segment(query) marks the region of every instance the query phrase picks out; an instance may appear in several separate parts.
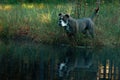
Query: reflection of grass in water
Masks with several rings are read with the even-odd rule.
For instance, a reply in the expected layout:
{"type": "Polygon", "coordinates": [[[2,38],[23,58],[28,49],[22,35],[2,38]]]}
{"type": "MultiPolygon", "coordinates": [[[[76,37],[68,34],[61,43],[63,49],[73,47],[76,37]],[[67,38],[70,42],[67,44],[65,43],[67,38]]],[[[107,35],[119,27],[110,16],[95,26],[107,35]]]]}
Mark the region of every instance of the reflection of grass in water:
{"type": "Polygon", "coordinates": [[[23,79],[29,80],[30,79],[37,78],[39,79],[41,77],[37,77],[40,73],[39,74],[40,68],[42,65],[42,64],[44,65],[44,60],[48,61],[47,60],[47,58],[48,56],[45,57],[44,54],[42,55],[41,56],[42,52],[40,53],[38,49],[40,49],[34,45],[30,44],[32,45],[26,44],[22,45],[20,44],[16,44],[11,42],[9,45],[6,45],[2,43],[0,45],[0,64],[2,64],[2,66],[0,66],[0,72],[1,74],[0,75],[2,79],[6,80],[7,78],[12,79],[20,80],[23,79]],[[27,79],[25,78],[29,77],[29,79],[27,79]],[[41,62],[42,60],[43,62],[41,62]]]}
{"type": "MultiPolygon", "coordinates": [[[[55,65],[52,68],[53,69],[55,69],[55,66],[57,64],[51,64],[51,59],[54,62],[53,60],[56,60],[57,56],[56,58],[55,56],[59,55],[54,53],[58,52],[55,50],[55,51],[50,47],[46,46],[39,44],[41,45],[24,42],[22,43],[15,43],[11,41],[10,42],[9,44],[5,44],[1,42],[0,43],[0,64],[3,64],[1,65],[0,66],[0,77],[5,80],[8,78],[11,79],[21,80],[22,79],[30,80],[34,78],[41,79],[41,76],[39,75],[43,74],[45,76],[49,76],[51,71],[49,73],[48,70],[52,69],[49,66],[51,65],[55,65]],[[28,76],[29,78],[30,79],[26,79],[28,76]]],[[[55,70],[54,73],[55,75],[55,70]]]]}
{"type": "MultiPolygon", "coordinates": [[[[72,47],[70,50],[66,47],[50,46],[37,44],[24,42],[22,43],[15,43],[11,41],[11,43],[7,44],[7,45],[1,42],[0,43],[0,64],[2,64],[2,66],[0,66],[0,74],[1,72],[0,76],[4,77],[9,78],[20,80],[22,80],[20,79],[27,76],[31,79],[35,77],[34,75],[36,75],[38,79],[40,78],[41,80],[40,73],[41,66],[45,65],[43,66],[45,67],[41,69],[43,69],[46,71],[44,75],[47,79],[51,74],[55,73],[53,74],[57,73],[53,70],[56,70],[56,65],[58,65],[58,62],[61,61],[62,57],[64,60],[67,56],[69,57],[70,55],[65,55],[68,54],[72,54],[67,52],[71,52],[73,48],[73,54],[72,58],[75,57],[75,58],[78,57],[78,53],[79,55],[81,59],[80,59],[81,61],[84,57],[86,59],[84,53],[85,53],[88,55],[89,55],[89,51],[87,52],[86,49],[76,48],[76,49],[72,47]],[[80,55],[84,55],[82,58],[80,55]],[[75,50],[75,54],[74,52],[75,50]],[[14,77],[11,77],[12,76],[14,77]]],[[[118,66],[119,68],[120,63],[119,56],[119,52],[120,52],[119,48],[111,48],[105,47],[101,49],[99,47],[97,51],[96,48],[93,53],[90,53],[90,55],[94,55],[92,63],[95,64],[91,67],[94,71],[95,70],[98,64],[96,63],[99,61],[103,63],[104,64],[106,60],[110,59],[110,64],[114,62],[114,64],[118,66]]],[[[85,70],[77,71],[77,69],[76,69],[72,71],[71,70],[70,77],[73,76],[74,78],[78,78],[79,74],[83,74],[79,76],[82,76],[80,77],[90,74],[89,77],[93,76],[91,75],[92,71],[91,69],[90,73],[85,70]],[[75,74],[78,74],[77,76],[73,74],[75,70],[75,74]]],[[[70,61],[72,61],[71,59],[70,61]]],[[[42,71],[41,73],[43,73],[42,71]]],[[[4,80],[6,80],[5,78],[4,80]]],[[[28,78],[27,80],[29,80],[28,78]]]]}
{"type": "MultiPolygon", "coordinates": [[[[33,41],[47,43],[51,44],[56,43],[68,43],[68,41],[64,31],[58,27],[57,20],[58,22],[58,17],[57,17],[59,12],[63,12],[68,13],[72,15],[74,14],[74,11],[72,10],[73,4],[72,5],[69,3],[63,4],[65,3],[59,4],[53,4],[41,3],[39,4],[30,4],[12,5],[0,5],[0,36],[4,37],[6,36],[9,38],[13,38],[17,39],[22,36],[28,37],[32,39],[33,41]]],[[[100,8],[99,17],[98,17],[96,22],[95,23],[96,38],[95,41],[96,45],[109,45],[111,44],[115,45],[120,43],[119,34],[120,30],[119,29],[119,24],[118,22],[120,21],[119,16],[119,9],[117,4],[112,4],[101,4],[100,8]]],[[[88,6],[90,7],[86,7],[86,16],[90,15],[92,11],[91,10],[93,6],[88,6]]],[[[80,42],[77,44],[81,44],[86,42],[86,39],[84,42],[84,39],[80,37],[78,40],[80,42]]],[[[79,16],[83,17],[84,13],[79,16]]],[[[88,40],[88,44],[92,42],[88,40]]],[[[81,10],[83,7],[85,6],[80,6],[82,7],[81,10]]]]}
{"type": "MultiPolygon", "coordinates": [[[[19,42],[8,41],[11,43],[6,44],[0,41],[0,58],[1,56],[5,57],[2,55],[5,55],[11,59],[12,58],[22,61],[29,64],[34,62],[38,62],[39,64],[39,61],[44,60],[42,61],[47,61],[53,57],[57,56],[56,57],[57,59],[58,55],[60,52],[58,52],[56,51],[58,50],[53,50],[52,46],[50,46],[39,44],[26,42],[22,42],[18,43],[19,42]],[[57,55],[56,52],[58,53],[57,55]]],[[[5,59],[7,59],[6,57],[5,59]]]]}
{"type": "Polygon", "coordinates": [[[16,59],[21,59],[26,62],[30,62],[38,60],[36,59],[40,60],[40,58],[47,60],[49,56],[45,55],[47,54],[47,50],[46,52],[39,52],[40,47],[41,48],[38,44],[38,46],[35,44],[22,43],[22,46],[20,42],[20,45],[18,42],[18,44],[10,42],[10,43],[6,45],[7,44],[3,44],[1,41],[0,46],[0,51],[1,55],[6,54],[6,57],[8,55],[9,57],[9,54],[15,58],[16,59]]]}
{"type": "Polygon", "coordinates": [[[20,46],[22,45],[18,44],[20,45],[16,45],[15,43],[12,43],[8,45],[6,45],[2,43],[0,43],[0,64],[3,64],[0,67],[0,73],[3,73],[1,74],[0,74],[1,78],[5,80],[8,78],[11,79],[15,79],[20,80],[27,77],[28,75],[29,79],[32,79],[34,74],[35,75],[37,76],[37,72],[34,72],[38,70],[39,70],[40,64],[37,63],[40,63],[40,59],[41,60],[39,56],[41,55],[39,54],[38,54],[34,51],[37,51],[33,48],[27,45],[20,46]]]}

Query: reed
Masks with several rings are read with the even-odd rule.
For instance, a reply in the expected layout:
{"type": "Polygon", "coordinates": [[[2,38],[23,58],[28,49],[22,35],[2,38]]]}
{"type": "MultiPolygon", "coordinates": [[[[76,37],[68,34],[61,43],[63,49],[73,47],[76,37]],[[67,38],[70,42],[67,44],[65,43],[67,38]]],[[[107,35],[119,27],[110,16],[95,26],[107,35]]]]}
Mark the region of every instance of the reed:
{"type": "MultiPolygon", "coordinates": [[[[64,30],[58,26],[58,14],[61,12],[67,13],[71,15],[71,16],[75,16],[74,10],[75,10],[74,6],[75,7],[74,3],[60,3],[62,4],[55,3],[57,4],[49,3],[38,3],[40,4],[33,3],[29,4],[25,3],[22,4],[13,4],[15,5],[1,4],[0,7],[0,38],[4,38],[18,40],[20,39],[21,41],[24,37],[27,40],[31,40],[35,42],[38,42],[50,44],[54,44],[69,43],[69,41],[66,35],[64,30]]],[[[119,45],[120,43],[120,35],[119,37],[120,30],[119,26],[120,24],[120,20],[119,16],[120,12],[119,3],[110,3],[108,4],[102,3],[100,7],[100,11],[98,16],[96,17],[95,22],[95,37],[94,41],[96,45],[119,45]]],[[[88,17],[93,13],[91,13],[94,9],[96,5],[93,6],[93,5],[86,3],[89,5],[81,6],[81,10],[80,17],[88,17]]],[[[78,38],[77,43],[79,45],[85,44],[87,40],[88,45],[92,43],[92,40],[86,39],[82,37],[82,35],[81,34],[78,38]]]]}

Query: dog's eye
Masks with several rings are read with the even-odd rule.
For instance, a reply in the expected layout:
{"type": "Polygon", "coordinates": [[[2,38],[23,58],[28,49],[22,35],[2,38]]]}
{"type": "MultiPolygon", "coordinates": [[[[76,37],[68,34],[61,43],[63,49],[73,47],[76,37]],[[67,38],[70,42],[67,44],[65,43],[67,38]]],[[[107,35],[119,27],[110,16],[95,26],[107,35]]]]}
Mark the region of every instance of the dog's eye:
{"type": "Polygon", "coordinates": [[[60,20],[64,19],[62,18],[61,16],[60,20]]]}
{"type": "Polygon", "coordinates": [[[61,20],[61,18],[58,19],[61,20]]]}
{"type": "Polygon", "coordinates": [[[63,19],[63,17],[59,17],[59,19],[63,19]]]}

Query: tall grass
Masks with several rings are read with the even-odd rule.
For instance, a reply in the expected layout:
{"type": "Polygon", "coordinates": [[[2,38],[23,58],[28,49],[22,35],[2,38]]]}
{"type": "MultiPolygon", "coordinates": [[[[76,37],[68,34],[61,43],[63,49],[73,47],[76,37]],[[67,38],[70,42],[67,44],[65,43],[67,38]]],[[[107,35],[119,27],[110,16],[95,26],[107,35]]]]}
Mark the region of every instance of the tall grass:
{"type": "Polygon", "coordinates": [[[119,23],[120,19],[119,14],[120,13],[119,9],[120,9],[118,5],[116,4],[109,4],[101,6],[98,21],[97,19],[98,23],[96,23],[96,35],[97,33],[96,37],[106,45],[109,45],[107,44],[112,45],[119,45],[119,35],[120,31],[119,26],[120,24],[119,23]]]}
{"type": "MultiPolygon", "coordinates": [[[[6,38],[6,37],[10,39],[21,40],[25,39],[34,41],[35,42],[39,42],[52,44],[63,43],[69,43],[69,41],[66,35],[64,30],[58,26],[58,15],[60,12],[67,13],[73,16],[75,16],[74,12],[75,8],[74,10],[75,5],[72,3],[66,3],[56,4],[48,3],[50,4],[45,3],[42,3],[38,4],[26,4],[8,5],[0,5],[0,37],[2,38],[6,38]]],[[[106,4],[102,3],[100,7],[100,11],[95,21],[95,35],[96,33],[95,40],[94,40],[96,45],[119,45],[120,43],[119,35],[120,31],[119,27],[120,23],[119,13],[120,13],[119,3],[114,3],[106,4]]],[[[89,17],[92,13],[95,6],[96,5],[92,6],[91,4],[86,5],[88,6],[81,6],[81,12],[80,17],[89,17]],[[85,13],[84,11],[85,8],[85,13]]],[[[84,44],[86,41],[85,39],[80,36],[78,39],[78,44],[84,44]]],[[[93,41],[88,39],[87,40],[89,44],[93,41]]]]}

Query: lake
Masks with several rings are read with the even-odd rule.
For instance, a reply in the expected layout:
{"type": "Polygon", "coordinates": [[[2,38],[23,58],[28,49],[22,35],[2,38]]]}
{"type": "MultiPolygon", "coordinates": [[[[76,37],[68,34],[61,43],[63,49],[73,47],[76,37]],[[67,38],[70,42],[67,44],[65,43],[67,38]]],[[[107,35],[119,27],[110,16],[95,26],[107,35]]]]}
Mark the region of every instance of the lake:
{"type": "Polygon", "coordinates": [[[110,47],[104,47],[90,48],[84,47],[86,48],[80,47],[76,47],[52,45],[39,44],[31,42],[16,42],[10,41],[12,42],[5,44],[7,43],[0,42],[0,80],[120,80],[120,48],[110,47]]]}

